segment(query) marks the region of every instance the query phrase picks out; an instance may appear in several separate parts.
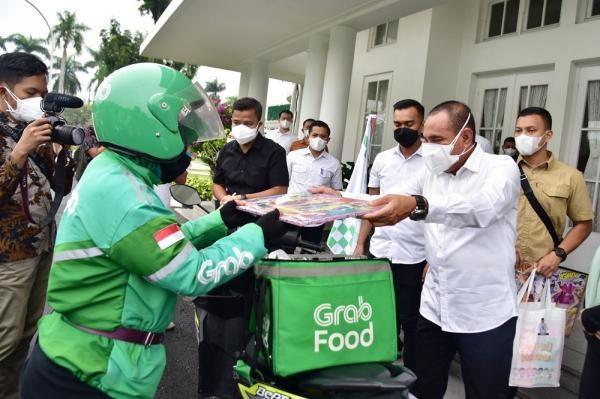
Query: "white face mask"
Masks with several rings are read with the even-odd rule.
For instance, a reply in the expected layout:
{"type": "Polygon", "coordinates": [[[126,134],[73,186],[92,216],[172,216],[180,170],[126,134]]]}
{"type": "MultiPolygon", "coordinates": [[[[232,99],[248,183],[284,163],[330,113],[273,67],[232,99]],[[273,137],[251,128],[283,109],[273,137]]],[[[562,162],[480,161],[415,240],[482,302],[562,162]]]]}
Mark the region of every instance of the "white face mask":
{"type": "Polygon", "coordinates": [[[242,124],[238,124],[240,125],[233,126],[231,132],[231,136],[241,145],[248,143],[254,140],[258,133],[258,127],[254,128],[248,127],[242,124]]]}
{"type": "Polygon", "coordinates": [[[453,148],[469,120],[471,116],[470,113],[467,119],[457,135],[455,137],[450,144],[445,144],[423,143],[421,147],[424,161],[428,169],[434,174],[438,175],[448,170],[452,165],[458,161],[460,156],[471,149],[474,144],[460,154],[455,155],[451,155],[453,148]]]}
{"type": "Polygon", "coordinates": [[[327,141],[326,141],[319,137],[313,137],[309,138],[309,147],[313,150],[319,152],[323,151],[326,147],[327,141]]]}
{"type": "Polygon", "coordinates": [[[517,154],[517,150],[514,148],[507,148],[502,150],[503,152],[503,154],[513,157],[517,154]]]}
{"type": "Polygon", "coordinates": [[[281,120],[280,123],[280,127],[283,129],[289,129],[291,124],[289,120],[281,120]]]}
{"type": "Polygon", "coordinates": [[[534,154],[541,149],[541,141],[545,135],[539,136],[528,136],[524,134],[519,134],[521,135],[515,136],[515,142],[517,150],[524,156],[529,156],[534,154]]]}
{"type": "Polygon", "coordinates": [[[7,88],[5,88],[7,93],[16,101],[16,108],[12,108],[10,104],[5,100],[7,107],[7,112],[16,120],[26,122],[30,122],[40,118],[44,115],[44,111],[41,108],[42,97],[34,97],[23,99],[19,98],[7,88]]]}

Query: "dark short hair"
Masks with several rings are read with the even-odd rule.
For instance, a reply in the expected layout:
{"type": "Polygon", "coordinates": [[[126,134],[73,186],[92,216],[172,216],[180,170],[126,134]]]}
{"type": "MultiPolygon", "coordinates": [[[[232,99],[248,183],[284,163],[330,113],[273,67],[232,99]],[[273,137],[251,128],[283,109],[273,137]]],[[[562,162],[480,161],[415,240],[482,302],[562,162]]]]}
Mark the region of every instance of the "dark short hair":
{"type": "Polygon", "coordinates": [[[304,120],[302,124],[303,127],[305,123],[308,122],[314,123],[315,121],[316,120],[312,118],[308,118],[304,120]]]}
{"type": "Polygon", "coordinates": [[[504,143],[511,143],[515,144],[516,142],[515,143],[515,138],[511,136],[510,137],[506,137],[503,142],[504,143]]]}
{"type": "Polygon", "coordinates": [[[469,128],[473,131],[473,140],[474,142],[476,133],[475,118],[469,107],[461,102],[452,100],[443,102],[437,105],[429,112],[429,116],[442,112],[445,112],[449,118],[450,126],[457,134],[467,120],[467,118],[469,119],[466,125],[469,128]]]}
{"type": "Polygon", "coordinates": [[[32,54],[21,52],[12,52],[0,55],[0,82],[4,82],[9,85],[11,89],[24,78],[39,75],[48,76],[48,69],[45,63],[38,57],[32,54]]]}
{"type": "Polygon", "coordinates": [[[424,119],[424,109],[423,105],[419,102],[415,100],[411,99],[404,99],[397,102],[393,105],[393,111],[407,109],[413,107],[417,110],[419,115],[420,115],[421,119],[424,119]]]}
{"type": "Polygon", "coordinates": [[[527,107],[520,111],[517,118],[525,116],[535,115],[539,115],[543,120],[547,129],[552,129],[552,118],[550,113],[546,109],[539,107],[527,107]]]}
{"type": "Polygon", "coordinates": [[[315,120],[310,126],[309,129],[309,133],[312,131],[313,127],[321,127],[326,129],[329,137],[331,135],[330,126],[329,128],[328,124],[323,121],[319,120],[315,120]]]}
{"type": "Polygon", "coordinates": [[[232,107],[232,111],[241,111],[254,110],[259,122],[262,118],[263,109],[260,102],[254,98],[250,97],[244,97],[235,101],[232,107]]]}
{"type": "Polygon", "coordinates": [[[289,110],[283,110],[279,112],[278,120],[283,114],[289,114],[292,118],[292,119],[294,118],[294,114],[289,110]]]}

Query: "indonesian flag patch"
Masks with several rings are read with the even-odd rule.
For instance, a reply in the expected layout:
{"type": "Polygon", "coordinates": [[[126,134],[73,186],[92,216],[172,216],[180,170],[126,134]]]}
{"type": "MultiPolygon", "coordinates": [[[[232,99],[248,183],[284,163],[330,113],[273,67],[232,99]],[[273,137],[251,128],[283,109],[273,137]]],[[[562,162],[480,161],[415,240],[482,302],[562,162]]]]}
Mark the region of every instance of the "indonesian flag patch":
{"type": "Polygon", "coordinates": [[[154,238],[161,250],[163,250],[184,239],[184,235],[177,224],[172,224],[164,228],[154,234],[154,238]]]}

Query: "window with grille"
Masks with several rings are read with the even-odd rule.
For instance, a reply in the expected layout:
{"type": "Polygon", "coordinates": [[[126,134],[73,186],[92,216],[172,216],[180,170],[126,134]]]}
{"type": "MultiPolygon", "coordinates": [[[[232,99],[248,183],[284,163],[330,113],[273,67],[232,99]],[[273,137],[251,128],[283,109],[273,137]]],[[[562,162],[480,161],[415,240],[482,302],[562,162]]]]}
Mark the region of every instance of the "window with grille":
{"type": "Polygon", "coordinates": [[[547,96],[548,87],[547,83],[542,85],[521,86],[519,94],[519,110],[529,107],[538,107],[545,108],[547,96]]]}
{"type": "Polygon", "coordinates": [[[501,139],[503,127],[507,94],[507,88],[502,88],[486,89],[484,93],[481,123],[478,133],[488,139],[492,145],[493,152],[497,154],[499,153],[501,146],[501,139]]]}
{"type": "Polygon", "coordinates": [[[587,17],[591,17],[600,16],[600,0],[589,0],[588,7],[587,17]]]}
{"type": "Polygon", "coordinates": [[[374,80],[366,81],[366,96],[363,108],[361,129],[358,133],[358,136],[361,140],[366,127],[367,119],[368,114],[377,114],[376,130],[372,132],[370,154],[370,162],[372,162],[377,154],[381,152],[383,139],[385,115],[388,110],[388,98],[390,79],[383,79],[381,80],[374,80]]]}
{"type": "Polygon", "coordinates": [[[397,42],[398,28],[398,20],[394,20],[388,22],[384,24],[381,24],[371,29],[370,35],[370,39],[369,48],[372,48],[382,46],[393,43],[397,42]]]}
{"type": "Polygon", "coordinates": [[[516,32],[517,28],[519,11],[519,4],[520,0],[505,0],[498,2],[494,2],[490,4],[489,17],[489,25],[487,35],[487,37],[494,37],[516,32]]]}
{"type": "Polygon", "coordinates": [[[527,8],[526,29],[531,29],[549,25],[560,23],[560,16],[562,0],[530,0],[527,8]]]}

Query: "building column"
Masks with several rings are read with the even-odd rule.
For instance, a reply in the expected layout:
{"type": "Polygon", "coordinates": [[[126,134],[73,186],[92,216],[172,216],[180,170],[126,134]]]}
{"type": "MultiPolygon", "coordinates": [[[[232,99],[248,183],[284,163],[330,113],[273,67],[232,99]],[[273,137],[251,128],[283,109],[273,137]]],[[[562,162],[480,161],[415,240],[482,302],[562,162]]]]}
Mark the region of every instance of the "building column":
{"type": "Polygon", "coordinates": [[[356,31],[351,28],[343,26],[336,26],[330,29],[329,49],[327,55],[326,67],[321,102],[319,118],[330,126],[332,138],[328,145],[330,153],[339,160],[342,152],[345,129],[346,116],[351,78],[356,36],[356,31]]]}
{"type": "Polygon", "coordinates": [[[240,70],[240,80],[238,92],[238,98],[247,97],[248,95],[250,80],[251,76],[250,69],[249,67],[244,67],[246,68],[240,70]]]}
{"type": "Polygon", "coordinates": [[[297,119],[299,127],[302,123],[306,118],[320,119],[320,113],[322,93],[327,59],[327,35],[315,34],[309,38],[308,56],[305,71],[304,85],[303,86],[300,114],[297,119]]]}
{"type": "Polygon", "coordinates": [[[269,77],[269,69],[268,62],[261,60],[254,60],[251,66],[251,70],[247,96],[257,99],[263,105],[263,121],[266,114],[269,77]]]}

